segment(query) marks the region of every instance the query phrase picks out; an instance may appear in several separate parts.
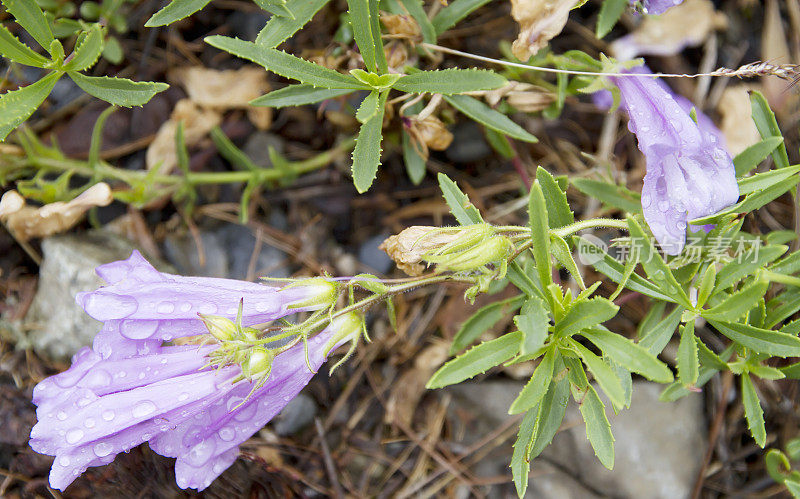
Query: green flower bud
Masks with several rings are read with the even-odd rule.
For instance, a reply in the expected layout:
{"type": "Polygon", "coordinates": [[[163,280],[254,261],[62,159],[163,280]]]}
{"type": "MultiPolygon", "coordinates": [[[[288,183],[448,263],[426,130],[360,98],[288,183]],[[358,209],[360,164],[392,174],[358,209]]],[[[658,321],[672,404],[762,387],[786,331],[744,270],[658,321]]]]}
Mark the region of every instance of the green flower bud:
{"type": "Polygon", "coordinates": [[[238,328],[234,322],[224,317],[215,315],[207,315],[199,314],[201,319],[211,335],[221,342],[232,340],[238,336],[238,328]]]}
{"type": "Polygon", "coordinates": [[[263,347],[256,347],[251,349],[243,367],[243,373],[249,378],[256,378],[263,380],[269,377],[275,357],[275,353],[271,350],[263,347]]]}
{"type": "Polygon", "coordinates": [[[365,327],[363,315],[358,312],[349,312],[333,319],[327,329],[334,330],[334,334],[325,346],[324,355],[327,356],[334,347],[348,341],[357,341],[365,327]]]}
{"type": "Polygon", "coordinates": [[[300,308],[317,309],[323,309],[332,306],[336,301],[338,297],[338,283],[324,278],[318,277],[299,280],[283,288],[283,289],[296,288],[301,288],[305,293],[305,298],[296,301],[289,306],[290,309],[300,308]]]}
{"type": "Polygon", "coordinates": [[[502,236],[494,236],[483,241],[479,244],[459,253],[455,253],[443,255],[433,256],[427,259],[436,264],[442,269],[457,272],[476,270],[490,263],[505,261],[512,252],[514,247],[510,240],[506,237],[502,236]]]}

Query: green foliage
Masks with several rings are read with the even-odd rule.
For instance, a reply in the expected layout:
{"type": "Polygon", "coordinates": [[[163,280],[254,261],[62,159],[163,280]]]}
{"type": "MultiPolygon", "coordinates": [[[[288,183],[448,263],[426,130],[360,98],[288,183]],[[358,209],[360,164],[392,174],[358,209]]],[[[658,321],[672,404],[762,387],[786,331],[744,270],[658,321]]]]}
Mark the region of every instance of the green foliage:
{"type": "Polygon", "coordinates": [[[596,34],[597,38],[602,38],[606,36],[616,24],[629,4],[629,0],[604,0],[602,4],[598,18],[596,29],[596,34]]]}

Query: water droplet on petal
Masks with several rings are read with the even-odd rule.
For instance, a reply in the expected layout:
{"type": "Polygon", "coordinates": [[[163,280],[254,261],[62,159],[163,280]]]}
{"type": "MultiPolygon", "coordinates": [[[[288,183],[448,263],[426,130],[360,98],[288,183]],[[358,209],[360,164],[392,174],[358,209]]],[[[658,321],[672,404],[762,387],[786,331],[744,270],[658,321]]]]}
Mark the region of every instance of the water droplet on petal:
{"type": "Polygon", "coordinates": [[[191,465],[198,467],[206,463],[212,456],[215,449],[215,445],[213,440],[203,440],[191,449],[186,456],[186,461],[191,465]]]}
{"type": "Polygon", "coordinates": [[[114,411],[110,410],[107,410],[102,413],[102,418],[106,421],[110,421],[114,419],[115,415],[114,411]]]}
{"type": "Polygon", "coordinates": [[[108,386],[111,382],[111,377],[108,372],[101,369],[95,369],[87,376],[86,381],[89,387],[104,387],[108,386]]]}
{"type": "Polygon", "coordinates": [[[142,418],[153,413],[157,409],[154,403],[150,401],[143,401],[136,404],[133,410],[132,414],[134,418],[142,418]]]}
{"type": "Polygon", "coordinates": [[[103,442],[99,442],[93,446],[93,450],[96,456],[100,457],[104,457],[108,455],[112,452],[112,446],[107,443],[103,442]]]}
{"type": "Polygon", "coordinates": [[[84,426],[87,428],[91,428],[95,427],[96,423],[94,419],[92,418],[87,418],[84,422],[84,426]]]}
{"type": "Polygon", "coordinates": [[[58,419],[62,421],[66,420],[68,416],[66,412],[62,411],[59,411],[56,416],[57,418],[58,419]]]}
{"type": "Polygon", "coordinates": [[[180,394],[178,398],[179,401],[183,401],[187,400],[189,396],[188,392],[184,392],[180,394]]]}
{"type": "Polygon", "coordinates": [[[84,436],[84,432],[79,429],[73,429],[68,431],[66,435],[65,439],[68,444],[74,444],[80,441],[84,436]]]}
{"type": "Polygon", "coordinates": [[[162,302],[157,305],[156,311],[161,314],[170,314],[174,312],[175,310],[175,306],[173,303],[169,302],[162,302]]]}
{"type": "Polygon", "coordinates": [[[192,308],[192,307],[191,303],[187,302],[184,302],[180,304],[179,309],[182,312],[189,312],[192,308]]]}
{"type": "Polygon", "coordinates": [[[202,314],[212,314],[217,312],[217,306],[211,303],[204,303],[198,307],[198,312],[202,314]]]}
{"type": "Polygon", "coordinates": [[[231,428],[227,427],[223,427],[225,428],[220,429],[218,433],[220,439],[224,441],[232,441],[235,436],[235,431],[231,428]]]}
{"type": "Polygon", "coordinates": [[[69,457],[67,456],[61,456],[58,461],[60,465],[66,467],[70,465],[71,461],[69,457]]]}

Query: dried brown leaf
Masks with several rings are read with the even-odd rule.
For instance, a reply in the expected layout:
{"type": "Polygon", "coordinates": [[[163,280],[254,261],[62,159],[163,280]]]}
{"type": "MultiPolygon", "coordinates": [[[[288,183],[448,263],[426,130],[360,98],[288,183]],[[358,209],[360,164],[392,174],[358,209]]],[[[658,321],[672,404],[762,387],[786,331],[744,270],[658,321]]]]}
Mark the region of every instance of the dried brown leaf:
{"type": "Polygon", "coordinates": [[[177,165],[176,135],[178,123],[182,121],[184,129],[183,133],[186,146],[192,146],[207,136],[210,131],[221,123],[222,118],[220,113],[215,110],[205,110],[199,107],[192,101],[188,99],[183,99],[177,103],[169,120],[164,123],[157,133],[153,141],[148,147],[146,155],[146,163],[148,170],[158,167],[161,174],[169,174],[177,165]]]}
{"type": "Polygon", "coordinates": [[[519,60],[526,61],[562,31],[568,19],[569,12],[576,4],[577,0],[511,0],[511,12],[514,19],[520,26],[520,31],[518,37],[512,44],[512,52],[519,60]]]}
{"type": "Polygon", "coordinates": [[[113,198],[108,184],[101,182],[91,187],[69,202],[57,202],[38,207],[27,205],[26,201],[16,190],[7,191],[0,200],[0,220],[5,223],[9,231],[19,240],[26,241],[32,238],[39,238],[66,231],[78,223],[86,211],[97,206],[105,206],[111,203],[113,198]]]}
{"type": "Polygon", "coordinates": [[[748,91],[756,88],[752,85],[741,84],[726,88],[722,94],[717,106],[717,110],[721,117],[720,129],[725,138],[729,153],[734,156],[759,141],[760,135],[751,117],[751,105],[748,91]]]}
{"type": "Polygon", "coordinates": [[[410,426],[418,405],[426,390],[425,385],[437,368],[444,363],[448,356],[448,345],[444,342],[431,345],[417,355],[415,359],[413,368],[405,371],[394,386],[387,401],[385,417],[386,423],[398,422],[410,426]]]}
{"type": "Polygon", "coordinates": [[[391,236],[382,243],[379,248],[386,252],[399,268],[409,275],[414,276],[420,275],[426,267],[421,263],[423,255],[448,243],[458,237],[458,233],[454,232],[443,233],[435,227],[421,226],[413,226],[404,230],[399,234],[391,236]]]}

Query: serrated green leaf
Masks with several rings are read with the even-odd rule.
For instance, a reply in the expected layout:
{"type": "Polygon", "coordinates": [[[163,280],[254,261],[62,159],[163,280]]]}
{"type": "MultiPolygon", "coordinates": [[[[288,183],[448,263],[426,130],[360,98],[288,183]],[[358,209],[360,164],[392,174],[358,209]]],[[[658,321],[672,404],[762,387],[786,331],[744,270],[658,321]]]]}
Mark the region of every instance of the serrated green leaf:
{"type": "Polygon", "coordinates": [[[783,143],[783,137],[779,136],[772,136],[765,138],[759,142],[750,146],[740,153],[733,159],[736,176],[740,177],[749,172],[757,166],[780,145],[783,143]]]}
{"type": "Polygon", "coordinates": [[[693,386],[697,381],[699,373],[699,369],[698,350],[694,332],[694,321],[690,320],[680,328],[680,338],[677,363],[679,381],[685,386],[693,386]]]}
{"type": "Polygon", "coordinates": [[[636,213],[641,212],[641,203],[639,195],[619,186],[596,180],[584,178],[571,179],[571,184],[586,195],[595,198],[608,205],[629,213],[636,213]]]}
{"type": "Polygon", "coordinates": [[[450,2],[447,6],[440,10],[432,20],[432,24],[437,34],[437,36],[454,26],[472,12],[482,6],[493,0],[455,0],[450,2]]]}
{"type": "Polygon", "coordinates": [[[611,431],[611,427],[605,412],[605,407],[594,388],[590,385],[584,397],[579,406],[581,414],[585,423],[586,435],[596,455],[602,464],[608,469],[613,469],[615,457],[614,446],[614,438],[611,431]]]}
{"type": "Polygon", "coordinates": [[[362,101],[356,113],[356,118],[359,123],[364,124],[377,114],[379,110],[379,100],[380,95],[378,91],[371,91],[362,101]]]}
{"type": "Polygon", "coordinates": [[[650,380],[660,383],[668,383],[673,381],[673,375],[668,367],[644,347],[606,329],[601,327],[596,327],[584,330],[581,334],[595,345],[602,351],[603,355],[628,370],[637,373],[650,380]]]}
{"type": "Polygon", "coordinates": [[[800,289],[796,288],[792,288],[770,300],[766,305],[769,307],[763,325],[767,328],[772,328],[780,322],[795,314],[800,308],[800,289]]]}
{"type": "Polygon", "coordinates": [[[265,25],[256,38],[256,44],[263,47],[274,48],[281,44],[309,22],[320,9],[330,1],[328,0],[287,0],[286,6],[292,13],[294,18],[283,16],[273,16],[265,25]]]}
{"type": "Polygon", "coordinates": [[[517,140],[533,143],[538,142],[538,139],[532,135],[505,115],[491,108],[482,102],[466,95],[445,95],[444,100],[465,115],[483,125],[517,140]]]}
{"type": "Polygon", "coordinates": [[[710,320],[709,322],[722,334],[741,345],[752,349],[756,352],[781,357],[800,357],[800,339],[795,336],[779,331],[758,328],[750,325],[710,320]]]}
{"type": "Polygon", "coordinates": [[[315,86],[334,89],[372,90],[368,87],[350,75],[346,75],[275,49],[266,47],[255,43],[219,35],[206,37],[205,42],[214,47],[250,61],[254,62],[279,75],[315,86]]]}
{"type": "Polygon", "coordinates": [[[94,24],[86,33],[80,41],[72,54],[72,58],[65,66],[65,70],[72,71],[81,71],[89,68],[95,64],[103,51],[104,46],[102,29],[99,24],[94,24]]]}
{"type": "Polygon", "coordinates": [[[598,19],[596,29],[596,36],[600,39],[604,38],[611,30],[614,27],[629,4],[629,0],[603,0],[598,19]]]}
{"type": "Polygon", "coordinates": [[[792,275],[800,271],[800,251],[796,251],[769,266],[769,270],[778,273],[788,275],[792,275]]]}
{"type": "Polygon", "coordinates": [[[523,306],[521,313],[513,319],[516,326],[524,335],[520,350],[520,355],[522,357],[535,354],[543,345],[547,337],[549,322],[549,314],[547,309],[543,300],[535,296],[530,296],[523,306]]]}
{"type": "Polygon", "coordinates": [[[528,410],[538,405],[545,395],[553,377],[553,371],[556,360],[556,348],[549,348],[537,367],[529,381],[523,388],[511,405],[509,409],[509,414],[517,414],[528,410]]]}
{"type": "Polygon", "coordinates": [[[248,156],[231,141],[219,127],[216,127],[211,130],[210,135],[221,156],[230,162],[234,166],[243,171],[256,171],[260,169],[248,156]]]}
{"type": "Polygon", "coordinates": [[[530,470],[530,461],[528,457],[528,450],[533,443],[534,433],[534,429],[536,425],[538,412],[537,410],[530,410],[524,417],[520,425],[516,441],[513,445],[513,452],[510,466],[516,490],[520,498],[524,496],[527,489],[528,481],[528,477],[530,470]]]}
{"type": "MultiPolygon", "coordinates": [[[[380,41],[380,32],[378,29],[377,38],[373,32],[374,24],[372,19],[378,17],[377,3],[373,0],[347,0],[350,23],[353,29],[355,40],[368,71],[375,73],[379,71],[386,72],[386,67],[379,67],[379,60],[383,52],[383,47],[380,41]]],[[[382,63],[385,65],[385,55],[382,63]]]]}
{"type": "Polygon", "coordinates": [[[702,308],[705,304],[713,292],[716,281],[716,266],[712,263],[707,268],[702,277],[698,286],[697,307],[702,308]]]}
{"type": "Polygon", "coordinates": [[[0,141],[5,140],[9,133],[31,116],[47,97],[62,74],[58,72],[52,72],[33,84],[13,91],[8,91],[0,96],[0,141]]]}
{"type": "Polygon", "coordinates": [[[781,245],[768,246],[758,247],[744,254],[741,259],[733,260],[718,270],[717,275],[717,289],[722,290],[726,289],[735,284],[745,277],[752,275],[760,268],[777,259],[787,251],[788,247],[781,245]]]}
{"type": "Polygon", "coordinates": [[[620,407],[624,406],[625,402],[625,393],[620,380],[612,368],[599,357],[594,354],[585,347],[573,339],[569,339],[569,343],[573,350],[577,353],[594,377],[597,383],[613,404],[620,407]]]}
{"type": "Polygon", "coordinates": [[[68,72],[69,76],[81,89],[90,94],[113,105],[125,107],[140,106],[148,102],[154,95],[167,89],[169,85],[159,82],[135,82],[124,78],[106,77],[90,77],[77,72],[68,72]]]}
{"type": "Polygon", "coordinates": [[[522,336],[521,332],[513,332],[472,348],[463,354],[451,360],[441,367],[431,378],[426,385],[427,389],[439,388],[461,382],[500,364],[514,356],[518,351],[522,336]]]}
{"type": "Polygon", "coordinates": [[[727,297],[721,302],[715,306],[705,310],[701,310],[699,314],[708,319],[714,319],[724,321],[734,321],[745,314],[757,304],[757,302],[763,298],[769,286],[769,282],[765,280],[759,280],[739,290],[727,297]]]}
{"type": "MultiPolygon", "coordinates": [[[[752,115],[753,120],[762,138],[779,137],[783,137],[774,114],[770,108],[766,98],[759,91],[750,91],[750,96],[752,115]]],[[[771,153],[777,168],[789,167],[788,153],[785,145],[782,141],[771,153]]]]}
{"type": "MultiPolygon", "coordinates": [[[[361,126],[352,155],[352,170],[354,185],[359,193],[364,193],[369,189],[376,175],[380,163],[383,119],[388,91],[380,94],[378,101],[378,108],[372,117],[361,126]]],[[[370,103],[365,99],[366,105],[370,103]]]]}
{"type": "Polygon", "coordinates": [[[533,254],[538,277],[542,287],[546,289],[552,281],[549,228],[547,224],[548,216],[548,212],[542,189],[538,181],[534,181],[529,194],[528,214],[531,231],[531,251],[533,254]]]}
{"type": "Polygon", "coordinates": [[[416,72],[401,77],[393,86],[396,90],[411,93],[434,93],[450,95],[476,91],[491,90],[499,88],[505,85],[507,81],[504,77],[492,71],[472,69],[443,69],[445,70],[425,71],[416,72]]]}
{"type": "Polygon", "coordinates": [[[521,307],[523,303],[523,296],[519,296],[492,303],[481,308],[466,320],[461,326],[455,336],[450,348],[450,355],[453,355],[461,350],[476,340],[504,317],[506,317],[521,307]]]}
{"type": "Polygon", "coordinates": [[[460,225],[469,225],[484,222],[479,212],[464,193],[460,190],[455,182],[451,180],[443,173],[439,173],[437,177],[440,189],[446,202],[449,207],[451,212],[460,225]]]}
{"type": "Polygon", "coordinates": [[[763,449],[766,443],[766,432],[762,409],[754,385],[748,373],[742,373],[741,378],[742,401],[745,411],[745,415],[751,434],[758,445],[763,449]]]}
{"type": "Polygon", "coordinates": [[[285,0],[254,0],[257,5],[262,9],[276,16],[286,17],[293,20],[296,18],[287,5],[285,0]]]}
{"type": "Polygon", "coordinates": [[[711,223],[715,223],[724,216],[737,213],[748,213],[764,206],[776,199],[791,189],[800,182],[800,176],[791,176],[764,189],[753,192],[749,194],[740,202],[718,213],[689,221],[693,225],[702,225],[711,223]]]}
{"type": "Polygon", "coordinates": [[[740,196],[763,190],[785,181],[800,171],[800,164],[792,166],[760,173],[745,178],[739,181],[740,196]]]}
{"type": "Polygon", "coordinates": [[[776,380],[783,379],[787,376],[779,369],[772,367],[759,364],[749,364],[747,369],[751,374],[756,376],[762,379],[772,380],[776,380]]]}
{"type": "Polygon", "coordinates": [[[800,480],[796,480],[786,479],[783,483],[794,499],[800,499],[800,480]]]}
{"type": "Polygon", "coordinates": [[[169,4],[164,7],[151,16],[145,24],[145,27],[155,27],[168,25],[185,18],[204,8],[212,0],[172,0],[169,4]]]}
{"type": "Polygon", "coordinates": [[[54,39],[49,22],[35,1],[31,0],[2,0],[2,3],[11,15],[13,15],[17,23],[25,29],[43,49],[50,51],[54,39]]]}
{"type": "Polygon", "coordinates": [[[603,297],[596,297],[591,299],[577,302],[572,307],[562,319],[555,324],[555,335],[561,338],[570,336],[590,327],[596,326],[614,317],[619,309],[619,307],[603,297]]]}
{"type": "Polygon", "coordinates": [[[4,57],[20,64],[42,68],[48,63],[48,59],[37,53],[17,39],[5,26],[0,25],[0,54],[4,57]]]}
{"type": "Polygon", "coordinates": [[[537,169],[536,179],[539,180],[548,209],[548,217],[549,225],[551,229],[562,227],[570,224],[574,222],[574,216],[569,206],[565,192],[561,188],[558,183],[548,171],[540,166],[537,169]]]}
{"type": "MultiPolygon", "coordinates": [[[[528,456],[529,460],[538,456],[549,445],[562,423],[565,414],[570,391],[568,379],[562,378],[556,382],[555,378],[551,382],[548,389],[539,406],[536,423],[534,430],[534,436],[528,451],[528,456]]],[[[557,361],[555,371],[560,371],[562,367],[557,361]]]]}
{"type": "Polygon", "coordinates": [[[294,84],[258,97],[248,103],[253,106],[262,106],[275,108],[279,108],[312,104],[327,99],[331,99],[352,93],[354,90],[346,89],[331,89],[316,87],[306,84],[294,84]]]}

